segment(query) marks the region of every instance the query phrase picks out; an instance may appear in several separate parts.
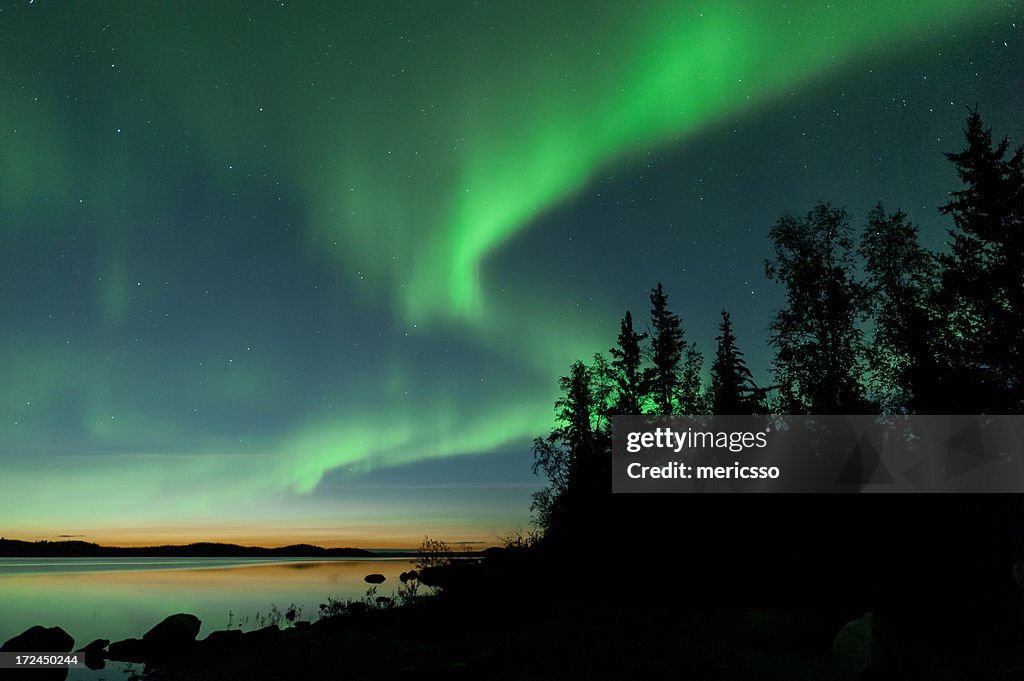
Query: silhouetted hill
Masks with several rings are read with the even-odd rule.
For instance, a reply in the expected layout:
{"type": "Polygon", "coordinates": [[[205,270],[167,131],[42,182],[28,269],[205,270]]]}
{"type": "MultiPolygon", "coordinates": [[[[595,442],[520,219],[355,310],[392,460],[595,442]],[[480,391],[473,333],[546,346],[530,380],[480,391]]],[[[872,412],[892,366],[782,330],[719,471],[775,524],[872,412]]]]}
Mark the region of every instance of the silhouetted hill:
{"type": "Polygon", "coordinates": [[[148,547],[109,547],[82,541],[51,541],[27,542],[18,540],[0,539],[0,557],[322,557],[327,558],[350,557],[374,557],[373,553],[359,548],[326,548],[305,544],[273,548],[240,546],[232,544],[203,542],[184,545],[168,545],[148,547]]]}

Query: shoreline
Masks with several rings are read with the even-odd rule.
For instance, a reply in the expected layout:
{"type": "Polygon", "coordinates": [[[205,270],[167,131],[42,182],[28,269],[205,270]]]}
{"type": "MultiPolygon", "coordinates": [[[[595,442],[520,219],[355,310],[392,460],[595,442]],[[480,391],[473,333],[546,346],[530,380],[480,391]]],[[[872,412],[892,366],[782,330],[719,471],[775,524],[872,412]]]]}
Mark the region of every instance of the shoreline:
{"type": "Polygon", "coordinates": [[[318,605],[330,599],[361,599],[370,586],[363,581],[367,573],[382,573],[388,577],[376,593],[389,596],[398,589],[400,572],[412,569],[414,558],[373,558],[223,559],[49,559],[0,559],[0,602],[4,603],[0,643],[34,625],[60,626],[83,644],[100,637],[115,639],[139,636],[169,614],[189,611],[203,620],[202,635],[228,626],[229,621],[244,623],[247,630],[276,607],[283,611],[293,604],[302,608],[303,619],[316,620],[318,605]],[[6,568],[4,564],[12,562],[36,564],[45,563],[45,567],[6,568]]]}
{"type": "MultiPolygon", "coordinates": [[[[426,678],[465,679],[576,679],[662,678],[668,673],[717,680],[744,678],[772,680],[842,678],[842,665],[884,663],[887,675],[849,678],[952,679],[981,678],[1010,679],[1020,661],[1005,644],[992,638],[994,618],[987,633],[952,630],[931,619],[929,613],[905,605],[896,611],[880,602],[878,611],[854,609],[827,590],[806,598],[725,595],[713,589],[638,591],[630,578],[609,584],[601,573],[568,573],[574,563],[530,551],[506,553],[497,560],[425,569],[416,575],[416,584],[441,588],[437,595],[379,599],[372,587],[378,577],[366,575],[367,596],[324,606],[314,622],[277,610],[273,622],[256,621],[257,629],[218,628],[198,639],[203,623],[186,611],[166,617],[139,638],[75,643],[76,650],[93,649],[93,661],[144,664],[140,679],[166,680],[243,679],[250,681],[281,678],[409,681],[426,678]],[[572,578],[573,589],[565,589],[565,578],[572,578]]],[[[956,622],[952,612],[940,622],[956,622]]]]}

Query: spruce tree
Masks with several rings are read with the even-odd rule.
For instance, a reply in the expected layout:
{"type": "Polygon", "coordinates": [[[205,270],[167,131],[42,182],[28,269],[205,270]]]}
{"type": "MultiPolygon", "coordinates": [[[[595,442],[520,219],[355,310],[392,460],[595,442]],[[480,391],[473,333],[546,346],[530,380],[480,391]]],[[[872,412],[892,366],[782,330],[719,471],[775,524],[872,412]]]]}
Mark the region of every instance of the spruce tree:
{"type": "Polygon", "coordinates": [[[647,338],[648,333],[639,333],[634,330],[631,313],[627,310],[620,324],[620,330],[617,340],[617,347],[611,348],[609,352],[612,356],[611,368],[615,389],[615,397],[611,413],[623,415],[641,414],[649,380],[648,373],[642,365],[641,342],[647,338]]]}
{"type": "Polygon", "coordinates": [[[702,414],[707,412],[708,406],[702,383],[703,356],[694,341],[685,345],[679,387],[677,407],[680,414],[702,414]]]}
{"type": "Polygon", "coordinates": [[[650,295],[651,307],[651,355],[652,367],[650,387],[655,413],[666,415],[677,413],[677,397],[681,384],[681,373],[685,343],[680,318],[669,310],[667,304],[668,299],[660,281],[650,295]]]}
{"type": "Polygon", "coordinates": [[[533,473],[543,472],[549,481],[548,486],[534,495],[531,509],[535,513],[538,525],[553,536],[576,532],[584,522],[587,514],[608,486],[607,473],[610,460],[610,430],[607,426],[602,401],[607,395],[606,387],[594,376],[606,370],[600,361],[595,369],[580,361],[572,363],[569,374],[560,378],[561,396],[555,401],[556,426],[548,436],[535,438],[533,445],[533,473]]]}
{"type": "Polygon", "coordinates": [[[713,414],[732,415],[754,414],[760,411],[757,397],[758,391],[752,375],[743,358],[743,354],[737,347],[729,313],[722,309],[722,321],[719,326],[720,335],[716,337],[717,343],[715,358],[711,367],[711,410],[713,414]]]}
{"type": "Polygon", "coordinates": [[[949,253],[939,257],[942,268],[939,301],[946,324],[943,335],[944,360],[950,367],[946,393],[959,400],[953,404],[960,412],[1017,413],[1024,411],[1024,293],[1024,146],[1011,153],[1007,137],[996,144],[977,111],[970,112],[965,133],[967,147],[961,152],[946,154],[954,164],[965,188],[951,193],[951,201],[939,209],[954,219],[949,253]]]}

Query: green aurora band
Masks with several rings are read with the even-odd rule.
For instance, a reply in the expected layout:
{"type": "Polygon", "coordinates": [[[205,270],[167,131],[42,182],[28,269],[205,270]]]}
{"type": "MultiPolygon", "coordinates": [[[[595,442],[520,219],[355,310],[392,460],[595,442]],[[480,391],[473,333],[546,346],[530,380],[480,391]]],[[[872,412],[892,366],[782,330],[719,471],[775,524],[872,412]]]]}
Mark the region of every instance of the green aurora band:
{"type": "MultiPolygon", "coordinates": [[[[137,458],[124,457],[113,482],[73,458],[33,467],[52,470],[44,487],[65,492],[41,494],[32,470],[4,478],[2,511],[11,523],[45,516],[81,515],[75,508],[98,487],[93,516],[108,521],[158,495],[170,500],[139,517],[206,513],[274,495],[311,492],[329,470],[366,471],[430,458],[489,452],[549,429],[554,380],[572,361],[607,346],[622,310],[598,305],[566,320],[515,282],[495,282],[488,278],[487,261],[546,212],[582,192],[602,169],[634,161],[646,150],[685,143],[689,136],[863,62],[898,57],[902,41],[970,27],[1004,5],[1000,0],[835,2],[826,10],[811,2],[719,2],[604,3],[583,15],[568,5],[453,7],[451,3],[411,4],[385,24],[368,4],[345,10],[192,5],[159,8],[128,2],[106,17],[70,14],[53,32],[73,45],[87,35],[109,34],[123,68],[104,125],[113,129],[126,108],[135,120],[170,116],[190,137],[199,168],[229,191],[257,193],[273,185],[303,207],[302,244],[309,266],[326,289],[357,292],[359,300],[386,303],[397,327],[422,340],[449,333],[467,335],[525,376],[487,394],[465,396],[457,381],[406,380],[401,345],[392,349],[393,378],[382,390],[369,376],[343,388],[368,397],[360,409],[316,414],[256,444],[205,439],[178,457],[179,431],[141,413],[110,420],[112,392],[156,391],[133,379],[139,366],[112,373],[98,356],[83,360],[59,345],[39,346],[40,338],[11,336],[3,349],[21,359],[0,369],[7,390],[0,405],[6,423],[19,413],[26,393],[42,408],[70,389],[86,402],[87,451],[130,450],[136,440],[148,442],[137,458]],[[225,497],[223,486],[201,482],[229,475],[239,480],[225,497]],[[429,397],[412,406],[395,398],[411,389],[429,397]],[[241,176],[267,167],[255,190],[241,176]],[[271,463],[238,469],[239,455],[271,463]],[[154,470],[164,470],[170,482],[154,482],[154,470]]],[[[118,213],[143,216],[164,194],[131,195],[124,182],[140,168],[159,175],[158,162],[140,158],[156,143],[105,154],[103,166],[86,168],[90,151],[77,151],[80,133],[63,113],[62,93],[55,90],[35,103],[5,96],[0,125],[11,134],[0,157],[0,200],[11,218],[3,229],[36,229],[30,215],[42,185],[50,188],[53,210],[73,211],[84,194],[94,223],[107,224],[94,297],[105,321],[97,342],[116,337],[134,308],[160,303],[160,292],[133,286],[143,268],[168,279],[173,266],[140,254],[118,213]]],[[[255,395],[271,395],[278,378],[270,360],[205,380],[206,399],[247,409],[255,395]]],[[[58,69],[61,59],[35,46],[0,66],[0,92],[18,92],[32,76],[58,69]]],[[[28,447],[37,431],[0,442],[6,448],[28,447]]],[[[37,227],[54,244],[65,236],[37,227]]]]}

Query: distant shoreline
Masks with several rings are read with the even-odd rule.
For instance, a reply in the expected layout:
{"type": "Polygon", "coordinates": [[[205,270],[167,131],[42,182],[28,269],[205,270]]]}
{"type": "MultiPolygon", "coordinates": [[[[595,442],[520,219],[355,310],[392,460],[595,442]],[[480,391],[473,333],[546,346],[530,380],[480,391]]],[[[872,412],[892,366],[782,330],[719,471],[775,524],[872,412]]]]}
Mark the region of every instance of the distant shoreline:
{"type": "Polygon", "coordinates": [[[0,538],[0,557],[177,557],[242,558],[276,557],[281,558],[371,558],[416,556],[415,552],[385,551],[377,552],[353,547],[337,548],[327,548],[306,544],[299,544],[273,548],[242,546],[233,544],[202,542],[183,545],[168,545],[141,547],[110,547],[82,541],[46,541],[30,542],[0,538]]]}

